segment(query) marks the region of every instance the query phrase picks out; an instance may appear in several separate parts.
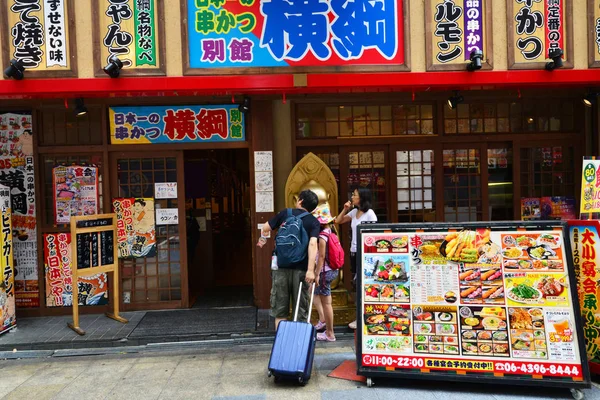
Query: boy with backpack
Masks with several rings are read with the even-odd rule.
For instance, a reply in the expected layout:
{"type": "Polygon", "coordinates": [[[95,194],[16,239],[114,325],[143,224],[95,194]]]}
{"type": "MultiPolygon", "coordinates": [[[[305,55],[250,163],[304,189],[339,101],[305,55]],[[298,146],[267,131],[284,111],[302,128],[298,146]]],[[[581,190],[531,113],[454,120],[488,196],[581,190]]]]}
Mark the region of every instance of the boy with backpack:
{"type": "Polygon", "coordinates": [[[336,340],[333,329],[334,317],[331,294],[331,282],[337,278],[339,273],[339,269],[343,267],[344,261],[344,252],[337,235],[332,230],[334,229],[331,223],[335,219],[331,216],[329,206],[320,206],[312,212],[320,225],[320,233],[318,243],[318,252],[316,272],[318,286],[315,289],[315,306],[319,315],[319,321],[315,326],[316,331],[323,331],[317,333],[316,339],[320,341],[327,341],[332,342],[336,340]]]}
{"type": "Polygon", "coordinates": [[[279,322],[288,318],[291,298],[292,304],[296,304],[300,284],[303,287],[298,315],[298,320],[306,320],[308,314],[309,300],[308,288],[315,280],[315,263],[317,252],[317,241],[320,231],[319,221],[310,213],[318,206],[318,196],[310,190],[304,190],[299,194],[295,209],[284,209],[262,226],[261,237],[257,245],[262,248],[271,231],[278,230],[275,238],[277,262],[278,269],[272,271],[271,314],[275,319],[275,328],[277,329],[279,322]]]}

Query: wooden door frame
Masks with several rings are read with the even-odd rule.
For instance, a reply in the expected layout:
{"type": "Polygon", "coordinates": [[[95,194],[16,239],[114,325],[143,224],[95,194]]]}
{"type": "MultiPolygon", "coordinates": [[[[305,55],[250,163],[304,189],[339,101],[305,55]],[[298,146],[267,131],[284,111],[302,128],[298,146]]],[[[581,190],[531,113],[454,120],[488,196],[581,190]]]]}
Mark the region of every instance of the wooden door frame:
{"type": "MultiPolygon", "coordinates": [[[[185,216],[185,193],[184,170],[184,154],[183,150],[161,151],[158,156],[155,152],[149,151],[125,151],[119,151],[109,152],[110,172],[110,189],[109,198],[111,199],[118,197],[119,190],[118,185],[118,160],[125,158],[140,158],[171,157],[176,159],[177,171],[176,170],[178,187],[177,192],[178,199],[177,203],[179,215],[185,216]]],[[[180,272],[181,300],[173,300],[161,302],[135,303],[135,306],[123,303],[123,296],[119,295],[120,301],[120,308],[125,311],[134,310],[168,309],[183,308],[190,308],[189,300],[187,246],[187,241],[181,239],[187,237],[185,218],[179,218],[179,230],[180,272]]],[[[122,268],[121,260],[118,267],[122,268]]]]}

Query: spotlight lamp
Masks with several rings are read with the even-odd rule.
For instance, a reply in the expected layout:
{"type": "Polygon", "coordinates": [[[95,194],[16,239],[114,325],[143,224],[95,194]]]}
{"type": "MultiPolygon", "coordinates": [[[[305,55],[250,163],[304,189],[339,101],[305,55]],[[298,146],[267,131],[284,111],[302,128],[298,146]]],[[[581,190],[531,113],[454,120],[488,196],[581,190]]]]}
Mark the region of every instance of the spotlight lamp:
{"type": "Polygon", "coordinates": [[[449,97],[447,101],[448,107],[452,110],[456,109],[456,108],[460,103],[464,102],[464,98],[460,95],[458,91],[457,92],[456,90],[454,95],[449,97]]]}
{"type": "Polygon", "coordinates": [[[596,103],[598,95],[599,94],[590,90],[583,98],[582,100],[583,104],[587,107],[591,107],[596,103]]]}
{"type": "Polygon", "coordinates": [[[471,72],[482,69],[483,52],[480,50],[475,50],[470,53],[470,61],[467,65],[467,70],[471,72]]]}
{"type": "Polygon", "coordinates": [[[87,114],[88,111],[86,106],[85,106],[83,98],[76,98],[75,101],[75,108],[74,112],[77,117],[83,116],[83,115],[87,114]]]}
{"type": "Polygon", "coordinates": [[[242,104],[239,105],[238,108],[241,113],[245,114],[249,112],[250,110],[250,98],[248,97],[244,97],[242,104]]]}
{"type": "Polygon", "coordinates": [[[104,72],[112,78],[118,78],[120,74],[120,70],[123,68],[123,64],[121,60],[115,55],[114,55],[109,58],[109,62],[103,69],[104,72]]]}
{"type": "Polygon", "coordinates": [[[561,68],[563,66],[563,62],[562,57],[564,53],[562,49],[558,48],[553,48],[549,50],[549,58],[553,61],[546,63],[545,68],[548,71],[552,71],[557,68],[561,68]]]}
{"type": "Polygon", "coordinates": [[[19,80],[23,79],[24,75],[25,68],[21,60],[13,59],[12,59],[9,66],[4,70],[4,75],[8,78],[14,78],[15,80],[19,80]]]}

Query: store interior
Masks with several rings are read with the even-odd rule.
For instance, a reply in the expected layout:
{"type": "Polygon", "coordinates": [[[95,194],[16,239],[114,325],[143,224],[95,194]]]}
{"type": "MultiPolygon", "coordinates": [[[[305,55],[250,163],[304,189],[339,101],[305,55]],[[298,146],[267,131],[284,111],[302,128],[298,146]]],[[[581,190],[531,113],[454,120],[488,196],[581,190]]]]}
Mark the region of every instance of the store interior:
{"type": "Polygon", "coordinates": [[[250,187],[249,158],[247,149],[228,149],[217,150],[185,151],[185,184],[189,290],[191,303],[195,308],[216,307],[232,307],[253,306],[252,252],[250,214],[250,187]]]}

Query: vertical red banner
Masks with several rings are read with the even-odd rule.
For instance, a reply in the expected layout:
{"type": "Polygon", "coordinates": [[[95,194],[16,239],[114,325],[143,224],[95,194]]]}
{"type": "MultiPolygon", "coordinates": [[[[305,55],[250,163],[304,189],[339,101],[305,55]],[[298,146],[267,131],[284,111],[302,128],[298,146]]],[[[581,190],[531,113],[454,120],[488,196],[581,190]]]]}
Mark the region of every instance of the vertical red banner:
{"type": "Polygon", "coordinates": [[[549,50],[553,48],[559,48],[565,51],[564,42],[565,29],[564,24],[564,14],[565,0],[545,0],[545,33],[546,55],[548,59],[549,50]]]}

